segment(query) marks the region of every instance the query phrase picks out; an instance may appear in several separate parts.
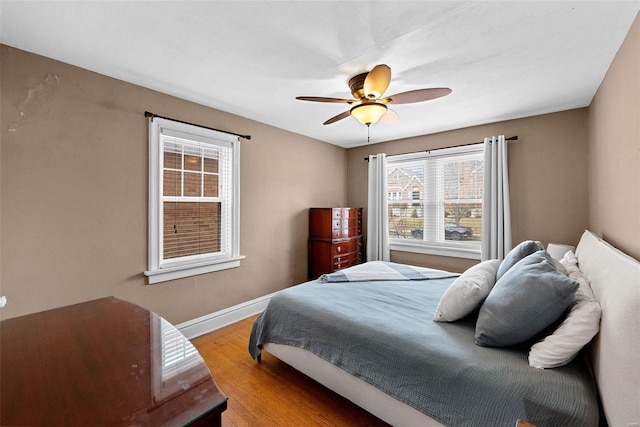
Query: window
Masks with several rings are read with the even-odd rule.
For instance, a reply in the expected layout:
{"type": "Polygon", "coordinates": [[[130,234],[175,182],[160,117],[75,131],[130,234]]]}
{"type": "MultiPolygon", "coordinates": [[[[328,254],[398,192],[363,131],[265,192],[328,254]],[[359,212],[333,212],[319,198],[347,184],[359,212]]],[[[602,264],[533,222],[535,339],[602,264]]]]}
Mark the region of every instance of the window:
{"type": "Polygon", "coordinates": [[[483,174],[483,143],[474,145],[394,156],[389,156],[387,164],[389,223],[389,241],[392,250],[407,251],[479,259],[481,238],[483,174]]]}
{"type": "Polygon", "coordinates": [[[239,266],[240,259],[239,250],[239,144],[238,137],[205,128],[155,117],[150,123],[149,230],[149,270],[145,272],[150,284],[239,266]]]}

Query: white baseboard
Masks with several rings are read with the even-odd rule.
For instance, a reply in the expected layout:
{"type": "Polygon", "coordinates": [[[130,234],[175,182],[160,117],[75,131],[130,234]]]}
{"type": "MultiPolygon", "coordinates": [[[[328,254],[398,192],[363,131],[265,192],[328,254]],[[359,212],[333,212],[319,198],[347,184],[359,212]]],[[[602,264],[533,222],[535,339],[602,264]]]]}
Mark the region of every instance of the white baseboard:
{"type": "Polygon", "coordinates": [[[175,325],[188,340],[213,331],[237,322],[262,312],[266,307],[273,294],[269,294],[210,314],[188,321],[175,325]]]}

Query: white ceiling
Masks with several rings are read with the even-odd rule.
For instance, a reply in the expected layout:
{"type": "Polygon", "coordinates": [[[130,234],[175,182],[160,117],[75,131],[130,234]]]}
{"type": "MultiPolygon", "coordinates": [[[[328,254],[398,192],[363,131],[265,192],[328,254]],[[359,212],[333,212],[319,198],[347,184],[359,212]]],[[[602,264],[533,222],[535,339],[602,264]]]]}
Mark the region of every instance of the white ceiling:
{"type": "Polygon", "coordinates": [[[367,143],[367,129],[350,117],[325,127],[322,122],[350,107],[343,104],[312,103],[294,100],[298,95],[349,98],[348,78],[384,62],[392,68],[392,81],[386,95],[426,87],[450,87],[454,92],[445,98],[414,104],[393,106],[401,121],[393,125],[379,123],[370,127],[372,143],[586,106],[591,100],[640,8],[640,1],[171,1],[0,1],[0,35],[2,43],[215,108],[344,147],[353,147],[367,143]]]}

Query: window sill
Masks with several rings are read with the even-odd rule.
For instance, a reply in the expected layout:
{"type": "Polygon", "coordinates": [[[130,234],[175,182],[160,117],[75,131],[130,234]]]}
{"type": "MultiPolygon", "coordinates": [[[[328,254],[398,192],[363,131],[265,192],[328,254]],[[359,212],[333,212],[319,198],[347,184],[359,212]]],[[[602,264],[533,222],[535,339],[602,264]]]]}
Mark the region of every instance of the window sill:
{"type": "Polygon", "coordinates": [[[390,250],[395,251],[408,252],[432,255],[479,260],[481,259],[480,248],[456,246],[451,245],[443,246],[428,244],[408,242],[390,242],[390,250]]]}
{"type": "Polygon", "coordinates": [[[240,261],[246,257],[241,256],[237,258],[231,258],[220,261],[179,266],[162,268],[155,270],[144,271],[144,273],[148,278],[148,283],[153,284],[198,275],[222,270],[226,269],[235,268],[240,266],[240,261]]]}

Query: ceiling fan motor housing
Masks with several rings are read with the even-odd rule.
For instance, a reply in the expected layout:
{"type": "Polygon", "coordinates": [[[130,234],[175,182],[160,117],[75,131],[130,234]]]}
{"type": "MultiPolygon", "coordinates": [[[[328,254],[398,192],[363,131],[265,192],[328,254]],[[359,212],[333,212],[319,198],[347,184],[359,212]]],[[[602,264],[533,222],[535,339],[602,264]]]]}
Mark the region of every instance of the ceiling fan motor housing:
{"type": "Polygon", "coordinates": [[[364,92],[364,82],[369,72],[365,72],[357,75],[348,80],[348,84],[351,91],[353,97],[358,100],[362,99],[366,99],[364,92]]]}

